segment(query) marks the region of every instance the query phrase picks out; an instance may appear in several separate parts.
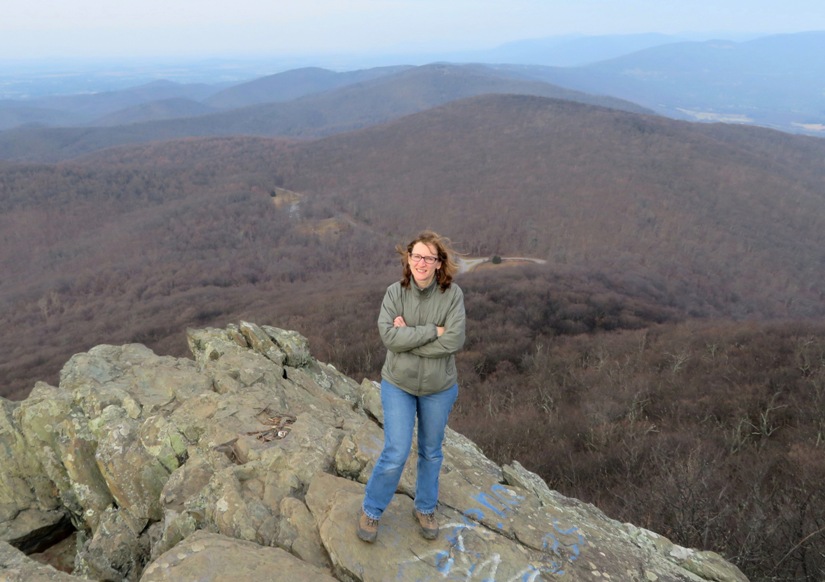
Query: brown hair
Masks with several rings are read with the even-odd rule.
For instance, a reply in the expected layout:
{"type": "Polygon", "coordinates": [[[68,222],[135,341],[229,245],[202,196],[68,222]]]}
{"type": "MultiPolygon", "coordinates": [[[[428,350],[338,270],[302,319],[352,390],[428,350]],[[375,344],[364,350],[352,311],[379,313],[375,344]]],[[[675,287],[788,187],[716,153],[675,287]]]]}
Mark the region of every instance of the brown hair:
{"type": "Polygon", "coordinates": [[[401,257],[403,271],[401,285],[405,288],[409,288],[412,274],[409,264],[409,257],[415,245],[420,242],[435,248],[441,267],[436,270],[435,279],[438,283],[442,292],[449,288],[455,275],[458,273],[459,267],[455,257],[457,253],[452,249],[450,240],[432,231],[427,230],[422,232],[414,239],[405,246],[399,244],[395,249],[401,257]]]}

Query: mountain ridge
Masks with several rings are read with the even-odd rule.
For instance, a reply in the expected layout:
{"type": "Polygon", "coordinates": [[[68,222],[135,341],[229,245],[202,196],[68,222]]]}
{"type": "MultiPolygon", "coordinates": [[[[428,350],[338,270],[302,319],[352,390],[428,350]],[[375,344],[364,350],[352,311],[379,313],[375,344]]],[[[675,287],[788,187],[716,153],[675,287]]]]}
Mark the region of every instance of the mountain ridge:
{"type": "Polygon", "coordinates": [[[205,103],[214,107],[227,109],[278,102],[288,101],[302,97],[385,76],[411,68],[410,66],[399,65],[342,72],[337,72],[317,67],[309,67],[291,70],[259,78],[227,88],[206,99],[205,103]]]}
{"type": "Polygon", "coordinates": [[[235,108],[294,99],[375,79],[408,69],[448,62],[457,67],[473,63],[515,77],[557,85],[571,90],[614,99],[612,107],[629,108],[621,99],[669,117],[700,122],[724,122],[771,127],[787,132],[823,137],[825,118],[822,113],[823,67],[816,55],[825,51],[825,32],[810,32],[771,35],[741,40],[686,40],[675,37],[648,35],[537,39],[507,45],[491,51],[431,57],[428,64],[399,65],[403,60],[357,70],[339,72],[313,67],[294,69],[234,84],[218,83],[211,85],[158,81],[141,86],[89,95],[50,96],[32,100],[0,101],[0,130],[32,124],[72,126],[85,125],[121,109],[157,100],[185,98],[201,101],[204,105],[235,108]],[[546,62],[555,58],[564,58],[567,62],[546,62]]]}
{"type": "MultiPolygon", "coordinates": [[[[333,136],[312,144],[296,145],[298,159],[293,166],[302,168],[300,179],[281,174],[287,188],[316,192],[336,174],[335,190],[343,208],[351,207],[393,231],[403,228],[404,216],[393,213],[384,218],[364,210],[381,206],[402,207],[405,197],[443,210],[431,223],[439,230],[450,230],[476,254],[525,252],[525,248],[506,243],[527,219],[539,225],[538,256],[553,261],[581,261],[589,254],[603,253],[615,261],[615,249],[630,251],[628,266],[649,256],[651,248],[669,249],[660,268],[669,271],[682,261],[685,268],[712,275],[720,284],[758,254],[789,253],[770,270],[774,275],[799,252],[818,262],[819,258],[807,245],[820,240],[818,221],[825,202],[816,185],[823,169],[814,162],[825,154],[825,143],[811,138],[787,139],[781,134],[724,126],[698,125],[567,102],[527,96],[484,96],[454,103],[362,132],[333,136]],[[783,224],[782,245],[772,248],[750,233],[752,221],[761,222],[768,215],[783,224]],[[750,136],[754,133],[799,146],[784,157],[785,167],[765,155],[780,156],[779,152],[754,151],[750,136]],[[721,266],[712,253],[698,251],[712,230],[716,244],[737,250],[735,263],[721,266]],[[460,211],[465,207],[484,217],[476,224],[460,211]],[[492,200],[501,200],[496,211],[480,211],[492,200]],[[573,222],[576,242],[564,236],[573,222]],[[511,190],[507,201],[496,197],[496,193],[511,190]],[[689,239],[678,239],[679,231],[693,232],[689,239]],[[586,149],[573,136],[577,134],[588,140],[586,149]],[[624,216],[638,222],[627,224],[615,219],[624,216]],[[362,152],[350,161],[343,152],[362,152]],[[632,228],[633,237],[621,233],[623,228],[632,228]],[[614,208],[613,217],[604,211],[605,205],[614,208]],[[595,240],[602,240],[605,246],[591,247],[595,240]],[[701,256],[690,256],[694,247],[701,256]],[[605,240],[616,235],[613,245],[605,240]]],[[[823,300],[816,291],[825,281],[806,284],[812,308],[823,300]]]]}
{"type": "Polygon", "coordinates": [[[806,133],[805,126],[810,125],[809,135],[822,136],[818,126],[824,123],[821,79],[825,77],[825,67],[815,55],[825,50],[825,32],[815,32],[768,36],[744,42],[714,41],[674,43],[646,49],[611,59],[575,68],[545,67],[525,67],[534,78],[589,93],[608,94],[640,104],[669,117],[699,121],[728,121],[770,127],[794,133],[806,133]]]}
{"type": "Polygon", "coordinates": [[[0,159],[43,161],[58,161],[108,147],[166,139],[209,136],[248,135],[312,138],[374,125],[461,98],[486,93],[525,93],[580,100],[585,102],[639,111],[646,111],[631,103],[572,91],[533,80],[508,76],[484,66],[429,65],[401,71],[319,93],[306,95],[288,102],[253,105],[191,118],[144,122],[118,127],[53,128],[17,129],[0,133],[0,159]]]}

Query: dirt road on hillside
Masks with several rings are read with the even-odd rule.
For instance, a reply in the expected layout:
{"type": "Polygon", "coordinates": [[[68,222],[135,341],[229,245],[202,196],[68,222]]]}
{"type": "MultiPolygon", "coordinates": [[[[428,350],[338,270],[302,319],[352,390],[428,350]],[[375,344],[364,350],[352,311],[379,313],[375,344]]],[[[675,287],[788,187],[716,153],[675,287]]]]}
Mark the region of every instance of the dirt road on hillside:
{"type": "Polygon", "coordinates": [[[505,266],[512,266],[518,263],[523,263],[546,264],[546,260],[527,257],[501,257],[501,262],[496,264],[492,263],[492,257],[458,257],[459,273],[470,272],[482,265],[487,265],[492,267],[505,266]]]}

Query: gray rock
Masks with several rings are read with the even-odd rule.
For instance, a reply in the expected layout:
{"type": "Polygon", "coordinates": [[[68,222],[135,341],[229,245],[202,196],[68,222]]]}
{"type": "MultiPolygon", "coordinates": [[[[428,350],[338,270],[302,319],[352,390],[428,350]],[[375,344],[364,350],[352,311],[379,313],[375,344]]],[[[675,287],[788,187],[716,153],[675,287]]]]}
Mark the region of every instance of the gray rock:
{"type": "MultiPolygon", "coordinates": [[[[58,497],[58,491],[49,477],[43,464],[47,459],[30,453],[30,446],[18,420],[24,415],[25,406],[0,398],[0,495],[0,540],[30,552],[38,551],[55,536],[59,537],[69,525],[69,512],[62,506],[58,497]]],[[[41,393],[46,385],[38,385],[32,392],[34,400],[41,393]]]]}
{"type": "Polygon", "coordinates": [[[79,551],[75,561],[75,574],[95,580],[138,580],[150,553],[150,541],[147,532],[137,531],[127,512],[110,509],[101,516],[96,534],[79,551]]]}
{"type": "Polygon", "coordinates": [[[270,359],[274,364],[283,365],[286,359],[286,355],[282,349],[273,342],[272,338],[261,328],[255,324],[247,322],[241,322],[239,327],[240,331],[253,349],[270,359]]]}
{"type": "Polygon", "coordinates": [[[377,420],[379,424],[383,425],[384,420],[380,394],[380,383],[368,379],[364,379],[359,387],[359,395],[361,406],[366,413],[377,420]]]}
{"type": "Polygon", "coordinates": [[[301,367],[309,365],[313,359],[310,353],[309,345],[307,339],[296,331],[286,330],[265,325],[260,327],[274,342],[284,354],[284,365],[292,367],[301,367]]]}
{"type": "Polygon", "coordinates": [[[415,478],[415,449],[412,453],[393,502],[382,519],[377,543],[365,545],[353,534],[366,482],[382,448],[380,385],[368,379],[359,384],[311,356],[306,339],[295,332],[245,322],[222,329],[188,330],[186,337],[195,360],[158,356],[142,345],[99,346],[71,358],[62,371],[59,388],[39,383],[25,402],[0,402],[0,538],[32,552],[32,540],[45,540],[70,522],[79,532],[74,576],[48,569],[6,545],[0,545],[0,579],[69,580],[82,576],[103,580],[189,580],[296,579],[361,581],[396,579],[585,580],[589,579],[742,582],[746,577],[715,553],[685,549],[650,531],[613,521],[593,506],[559,494],[515,461],[499,468],[470,440],[447,429],[438,517],[442,533],[436,541],[422,540],[411,515],[415,478]]]}
{"type": "Polygon", "coordinates": [[[335,581],[329,572],[309,564],[279,548],[268,547],[223,536],[199,531],[164,554],[147,568],[141,582],[179,582],[185,580],[194,580],[216,582],[252,581],[256,580],[335,581]]]}
{"type": "Polygon", "coordinates": [[[49,565],[43,564],[31,559],[24,553],[8,543],[0,541],[0,579],[4,582],[79,582],[84,579],[57,570],[49,565]]]}

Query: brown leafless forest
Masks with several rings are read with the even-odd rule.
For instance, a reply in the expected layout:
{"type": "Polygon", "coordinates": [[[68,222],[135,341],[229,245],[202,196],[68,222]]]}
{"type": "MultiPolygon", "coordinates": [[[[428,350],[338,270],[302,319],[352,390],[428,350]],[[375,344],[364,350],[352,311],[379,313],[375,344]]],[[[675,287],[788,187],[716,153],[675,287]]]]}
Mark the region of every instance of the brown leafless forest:
{"type": "Polygon", "coordinates": [[[451,423],[500,463],[517,459],[561,492],[594,503],[613,517],[660,532],[682,545],[719,551],[755,581],[822,580],[825,573],[825,310],[824,142],[751,128],[700,126],[540,98],[501,96],[471,99],[374,128],[316,141],[281,141],[256,138],[194,139],[119,148],[61,164],[0,163],[0,391],[10,398],[23,398],[38,379],[58,383],[60,367],[72,354],[102,343],[143,342],[160,353],[184,356],[186,327],[222,326],[243,319],[296,330],[309,338],[314,355],[356,378],[378,378],[384,352],[374,326],[381,295],[398,274],[393,247],[426,226],[442,231],[468,256],[527,256],[545,260],[545,265],[501,265],[459,275],[468,310],[468,342],[459,358],[461,393],[451,423]]]}

